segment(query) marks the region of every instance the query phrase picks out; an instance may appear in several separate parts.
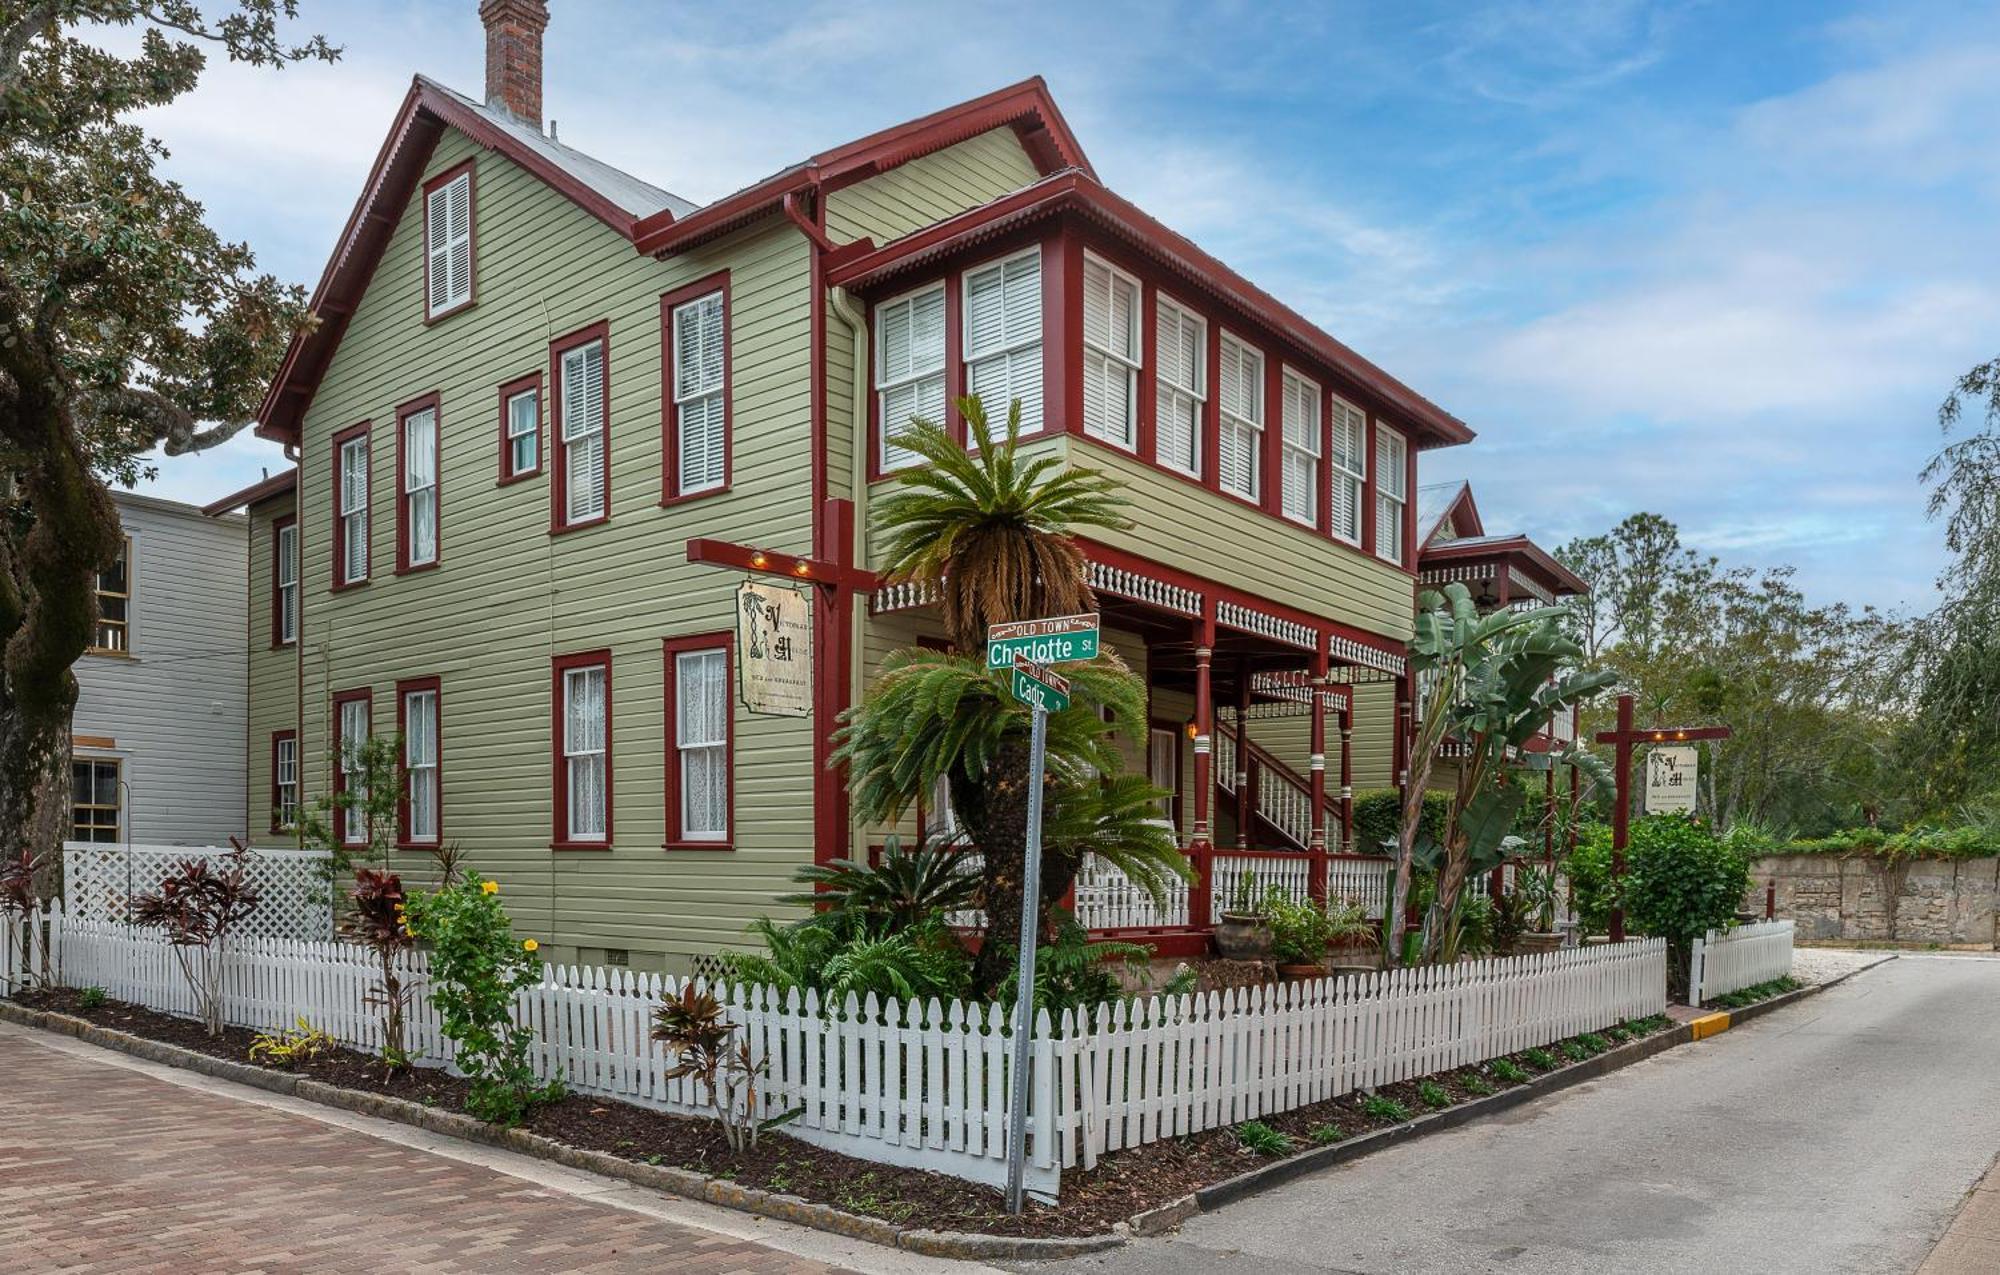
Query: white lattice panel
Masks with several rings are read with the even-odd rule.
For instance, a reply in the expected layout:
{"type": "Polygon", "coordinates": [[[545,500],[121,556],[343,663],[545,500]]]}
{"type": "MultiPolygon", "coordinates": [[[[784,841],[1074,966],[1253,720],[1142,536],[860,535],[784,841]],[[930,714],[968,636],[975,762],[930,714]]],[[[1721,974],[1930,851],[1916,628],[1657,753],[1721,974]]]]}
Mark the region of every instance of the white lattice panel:
{"type": "MultiPolygon", "coordinates": [[[[65,892],[74,920],[119,923],[128,921],[133,899],[152,891],[186,859],[219,859],[231,852],[225,847],[114,845],[67,842],[64,849],[65,892]]],[[[326,867],[328,856],[322,851],[251,849],[249,876],[259,895],[258,907],[242,924],[241,933],[247,937],[304,941],[324,940],[333,937],[331,886],[326,867]]]]}

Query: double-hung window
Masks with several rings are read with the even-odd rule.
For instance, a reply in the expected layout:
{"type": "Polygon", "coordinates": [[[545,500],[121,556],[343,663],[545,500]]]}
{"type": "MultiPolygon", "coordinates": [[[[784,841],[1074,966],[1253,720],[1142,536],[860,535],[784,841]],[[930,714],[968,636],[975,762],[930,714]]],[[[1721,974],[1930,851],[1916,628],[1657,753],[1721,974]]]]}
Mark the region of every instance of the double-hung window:
{"type": "Polygon", "coordinates": [[[369,794],[364,755],[372,733],[371,720],[372,699],[366,690],[335,697],[336,715],[337,792],[350,800],[335,803],[336,834],[341,844],[351,846],[366,845],[370,838],[368,808],[369,794]]]}
{"type": "Polygon", "coordinates": [[[426,317],[434,319],[471,303],[473,296],[473,264],[472,226],[473,208],[472,171],[469,165],[427,189],[425,249],[426,289],[426,317]]]}
{"type": "Polygon", "coordinates": [[[337,585],[352,585],[368,580],[370,564],[369,527],[369,442],[365,429],[336,443],[336,522],[335,569],[337,585]]]}
{"type": "Polygon", "coordinates": [[[672,358],[671,442],[675,477],[670,496],[686,496],[722,488],[728,482],[727,383],[727,315],[724,292],[719,289],[673,308],[671,320],[672,358]]]}
{"type": "Polygon", "coordinates": [[[272,784],[271,829],[275,832],[291,829],[297,824],[299,813],[299,764],[297,739],[294,731],[280,731],[272,736],[272,784]]]}
{"type": "Polygon", "coordinates": [[[1086,253],[1083,272],[1083,432],[1129,450],[1136,446],[1136,406],[1141,357],[1139,322],[1141,290],[1136,280],[1086,253]]]}
{"type": "Polygon", "coordinates": [[[272,551],[273,555],[272,636],[275,645],[295,643],[298,635],[299,611],[299,535],[296,517],[289,517],[273,523],[272,551]]]}
{"type": "Polygon", "coordinates": [[[559,348],[556,360],[557,402],[560,419],[558,466],[558,527],[569,527],[602,520],[608,513],[607,387],[606,338],[599,333],[559,348]]]}
{"type": "Polygon", "coordinates": [[[131,601],[132,542],[127,536],[123,541],[111,567],[98,573],[95,586],[98,620],[89,649],[97,654],[130,654],[129,625],[131,601]]]}
{"type": "Polygon", "coordinates": [[[1156,460],[1166,467],[1196,478],[1203,476],[1203,423],[1207,390],[1207,328],[1204,320],[1162,295],[1156,304],[1156,460]]]}
{"type": "Polygon", "coordinates": [[[434,401],[406,410],[400,419],[399,553],[404,570],[437,564],[439,553],[439,497],[438,478],[439,438],[437,405],[434,401]]]}
{"type": "Polygon", "coordinates": [[[1264,355],[1235,337],[1224,332],[1220,342],[1218,476],[1222,490],[1251,501],[1261,497],[1261,442],[1264,423],[1264,355]]]}
{"type": "Polygon", "coordinates": [[[1358,547],[1362,541],[1362,516],[1367,464],[1367,421],[1362,411],[1336,396],[1331,401],[1330,525],[1333,536],[1358,547]]]}
{"type": "Polygon", "coordinates": [[[503,482],[526,477],[539,472],[541,461],[541,387],[539,378],[531,376],[501,387],[501,462],[500,477],[503,482]]]}
{"type": "Polygon", "coordinates": [[[435,678],[398,685],[400,728],[403,738],[403,769],[405,790],[401,842],[410,845],[430,845],[438,842],[440,834],[439,713],[439,685],[435,678]]]}
{"type": "Polygon", "coordinates": [[[1039,432],[1042,425],[1042,384],[1040,251],[1035,249],[969,271],[964,275],[963,330],[967,393],[980,398],[987,418],[989,439],[968,439],[971,445],[1004,438],[1012,403],[1020,402],[1020,434],[1039,432]]]}
{"type": "Polygon", "coordinates": [[[558,792],[556,837],[559,845],[608,846],[611,833],[611,782],[609,766],[610,708],[610,658],[607,651],[557,660],[555,669],[557,700],[561,715],[558,725],[558,792]]]}
{"type": "Polygon", "coordinates": [[[1282,511],[1287,518],[1311,526],[1317,526],[1319,474],[1322,447],[1321,434],[1321,392],[1319,386],[1286,368],[1282,374],[1281,394],[1282,416],[1282,456],[1281,493],[1282,511]]]}
{"type": "Polygon", "coordinates": [[[1386,561],[1401,564],[1405,561],[1404,527],[1404,511],[1407,501],[1407,445],[1403,435],[1378,423],[1376,431],[1375,464],[1376,509],[1375,518],[1375,541],[1377,555],[1386,561]]]}
{"type": "Polygon", "coordinates": [[[671,729],[674,749],[670,791],[670,830],[676,842],[718,844],[729,841],[731,806],[730,775],[730,658],[728,646],[708,640],[689,640],[668,645],[671,729]]]}
{"type": "Polygon", "coordinates": [[[98,843],[114,843],[122,840],[121,761],[114,758],[75,758],[72,764],[71,840],[98,843]]]}
{"type": "Polygon", "coordinates": [[[945,418],[946,302],[944,285],[937,284],[877,306],[875,312],[876,379],[881,436],[880,468],[886,472],[915,462],[915,454],[897,444],[914,419],[942,425],[945,418]]]}

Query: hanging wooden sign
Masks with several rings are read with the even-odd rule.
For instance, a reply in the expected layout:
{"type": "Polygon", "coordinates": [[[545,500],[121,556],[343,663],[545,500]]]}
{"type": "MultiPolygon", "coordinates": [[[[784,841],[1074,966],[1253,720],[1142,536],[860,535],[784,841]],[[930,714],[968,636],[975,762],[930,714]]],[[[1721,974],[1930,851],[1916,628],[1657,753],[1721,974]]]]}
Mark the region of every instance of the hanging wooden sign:
{"type": "Polygon", "coordinates": [[[739,588],[737,611],[737,640],[740,694],[745,710],[757,714],[802,718],[810,715],[812,704],[812,607],[808,589],[750,579],[739,588]]]}

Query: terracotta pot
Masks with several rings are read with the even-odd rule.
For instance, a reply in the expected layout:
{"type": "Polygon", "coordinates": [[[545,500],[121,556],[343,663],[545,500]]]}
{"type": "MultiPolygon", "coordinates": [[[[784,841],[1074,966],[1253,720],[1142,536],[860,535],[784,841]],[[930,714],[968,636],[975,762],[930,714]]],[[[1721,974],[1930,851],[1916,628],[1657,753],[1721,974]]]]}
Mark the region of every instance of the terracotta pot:
{"type": "Polygon", "coordinates": [[[1564,936],[1559,932],[1525,932],[1518,937],[1515,951],[1519,954],[1527,954],[1553,952],[1561,948],[1564,936]]]}
{"type": "Polygon", "coordinates": [[[1292,981],[1308,981],[1324,977],[1326,972],[1322,965],[1314,963],[1285,963],[1279,965],[1279,973],[1286,979],[1292,981]]]}
{"type": "Polygon", "coordinates": [[[1222,957],[1233,960],[1268,960],[1274,941],[1273,932],[1267,920],[1260,915],[1223,912],[1216,920],[1214,931],[1215,946],[1222,957]]]}

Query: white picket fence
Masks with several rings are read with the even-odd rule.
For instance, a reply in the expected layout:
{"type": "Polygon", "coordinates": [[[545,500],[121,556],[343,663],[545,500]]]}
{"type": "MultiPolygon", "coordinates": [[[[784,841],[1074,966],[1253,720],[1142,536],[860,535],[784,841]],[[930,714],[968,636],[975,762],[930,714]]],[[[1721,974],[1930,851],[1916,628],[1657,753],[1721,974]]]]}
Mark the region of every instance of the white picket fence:
{"type": "MultiPolygon", "coordinates": [[[[1665,1009],[1664,943],[1647,941],[1222,993],[1136,999],[1089,1013],[1038,1014],[1032,1048],[1027,1152],[1029,1188],[1053,1195],[1064,1168],[1093,1165],[1106,1152],[1214,1128],[1552,1041],[1665,1009]]],[[[768,1075],[759,1092],[764,1117],[797,1111],[785,1133],[859,1158],[937,1171],[995,1186],[1004,1180],[1010,1041],[1000,1008],[984,1004],[823,999],[814,993],[718,988],[768,1075]]],[[[516,1018],[534,1029],[536,1070],[577,1090],[680,1113],[706,1114],[707,1101],[691,1081],[665,1079],[672,1060],[650,1034],[652,1010],[685,980],[627,970],[550,966],[518,1002],[516,1018]]],[[[355,1049],[380,1048],[378,1013],[364,1001],[376,975],[371,955],[354,945],[255,939],[231,950],[224,985],[224,1020],[258,1030],[288,1027],[300,1016],[355,1049]]],[[[52,935],[52,962],[28,972],[71,987],[100,986],[115,998],[190,1017],[195,1008],[170,949],[155,936],[118,925],[70,920],[54,907],[39,921],[52,935]]],[[[406,1022],[406,1044],[428,1065],[450,1066],[450,1047],[422,993],[428,972],[420,954],[407,962],[408,980],[418,990],[406,1022]]],[[[19,949],[19,922],[0,926],[7,951],[19,949]]]]}
{"type": "Polygon", "coordinates": [[[1731,927],[1728,931],[1711,930],[1691,945],[1688,1004],[1698,1006],[1710,999],[1789,975],[1793,966],[1794,922],[1790,920],[1770,920],[1731,927]]]}

